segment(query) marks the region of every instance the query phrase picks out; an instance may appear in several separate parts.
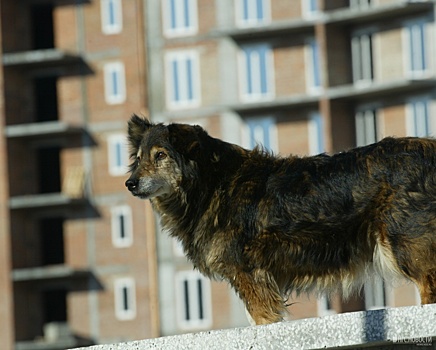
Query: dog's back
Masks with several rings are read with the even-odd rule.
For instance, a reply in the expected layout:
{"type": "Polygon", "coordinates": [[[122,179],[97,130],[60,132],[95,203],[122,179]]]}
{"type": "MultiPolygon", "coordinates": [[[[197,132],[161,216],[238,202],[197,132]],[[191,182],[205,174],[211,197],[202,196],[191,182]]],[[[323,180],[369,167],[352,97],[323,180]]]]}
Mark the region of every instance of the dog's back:
{"type": "MultiPolygon", "coordinates": [[[[255,231],[263,233],[254,237],[249,249],[253,257],[264,257],[264,268],[274,270],[280,287],[286,290],[308,291],[312,289],[334,289],[340,280],[346,295],[353,285],[352,280],[358,285],[372,261],[382,274],[405,275],[415,281],[428,270],[435,268],[436,234],[436,142],[432,140],[412,139],[385,139],[380,143],[346,152],[331,157],[323,156],[300,158],[270,159],[274,163],[269,172],[263,174],[252,170],[247,172],[247,178],[241,177],[236,187],[238,196],[244,198],[262,195],[257,206],[259,210],[257,222],[267,222],[265,226],[255,231]],[[335,273],[337,278],[331,279],[335,273]]],[[[245,211],[236,204],[228,212],[245,211]]]]}

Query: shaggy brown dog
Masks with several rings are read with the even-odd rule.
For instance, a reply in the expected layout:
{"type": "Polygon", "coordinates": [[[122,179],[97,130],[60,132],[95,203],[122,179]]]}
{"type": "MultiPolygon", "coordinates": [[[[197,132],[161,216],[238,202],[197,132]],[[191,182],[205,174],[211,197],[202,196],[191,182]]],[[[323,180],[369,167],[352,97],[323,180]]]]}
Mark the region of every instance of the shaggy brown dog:
{"type": "Polygon", "coordinates": [[[360,288],[367,275],[375,268],[382,276],[393,275],[402,276],[416,283],[420,291],[422,303],[436,303],[436,140],[409,138],[387,138],[375,144],[330,156],[324,155],[309,157],[277,157],[258,149],[250,151],[211,137],[201,127],[178,124],[154,124],[133,115],[128,126],[131,155],[134,160],[126,185],[133,195],[143,199],[150,199],[154,209],[161,217],[163,227],[180,240],[188,257],[202,274],[227,280],[238,293],[257,325],[280,321],[285,311],[285,299],[292,292],[331,292],[339,289],[346,297],[353,289],[360,288]]]}

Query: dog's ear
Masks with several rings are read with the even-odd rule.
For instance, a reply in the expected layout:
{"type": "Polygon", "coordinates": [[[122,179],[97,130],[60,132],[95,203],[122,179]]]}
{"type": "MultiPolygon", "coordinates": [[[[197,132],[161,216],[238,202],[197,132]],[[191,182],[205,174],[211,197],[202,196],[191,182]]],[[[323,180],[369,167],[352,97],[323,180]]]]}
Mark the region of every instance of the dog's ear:
{"type": "Polygon", "coordinates": [[[131,118],[128,123],[128,138],[130,145],[133,149],[138,149],[143,138],[144,134],[152,125],[147,119],[138,116],[134,114],[131,118]]]}
{"type": "Polygon", "coordinates": [[[197,125],[192,126],[196,135],[195,140],[192,140],[187,149],[188,153],[192,159],[197,159],[200,153],[202,148],[202,144],[203,136],[207,135],[206,131],[201,127],[197,125]]]}
{"type": "Polygon", "coordinates": [[[201,152],[203,140],[207,134],[205,130],[201,127],[197,125],[193,126],[181,124],[171,124],[167,127],[170,133],[170,142],[182,153],[189,159],[193,160],[197,160],[201,152]]]}

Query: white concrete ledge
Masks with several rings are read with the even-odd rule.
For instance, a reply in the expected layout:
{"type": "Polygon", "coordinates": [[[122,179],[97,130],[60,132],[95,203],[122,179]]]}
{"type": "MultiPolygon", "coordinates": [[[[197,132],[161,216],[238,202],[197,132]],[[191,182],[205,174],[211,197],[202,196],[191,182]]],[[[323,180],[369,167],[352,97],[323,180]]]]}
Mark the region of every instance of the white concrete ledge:
{"type": "Polygon", "coordinates": [[[218,350],[227,349],[320,349],[341,347],[351,349],[358,348],[370,348],[383,345],[383,349],[389,348],[412,349],[436,349],[436,304],[428,305],[377,310],[362,312],[347,313],[317,318],[306,319],[269,325],[221,330],[171,336],[109,345],[99,345],[80,349],[85,350],[137,350],[160,349],[168,350],[179,349],[214,349],[218,350]]]}

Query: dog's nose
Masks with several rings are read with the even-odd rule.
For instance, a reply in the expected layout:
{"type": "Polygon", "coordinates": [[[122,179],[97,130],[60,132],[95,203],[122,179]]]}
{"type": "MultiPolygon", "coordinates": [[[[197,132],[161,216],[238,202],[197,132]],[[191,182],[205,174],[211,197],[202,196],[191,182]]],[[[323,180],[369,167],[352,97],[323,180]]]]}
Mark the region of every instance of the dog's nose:
{"type": "Polygon", "coordinates": [[[129,189],[127,190],[132,191],[137,188],[138,182],[137,180],[129,179],[125,182],[125,186],[129,189]]]}

